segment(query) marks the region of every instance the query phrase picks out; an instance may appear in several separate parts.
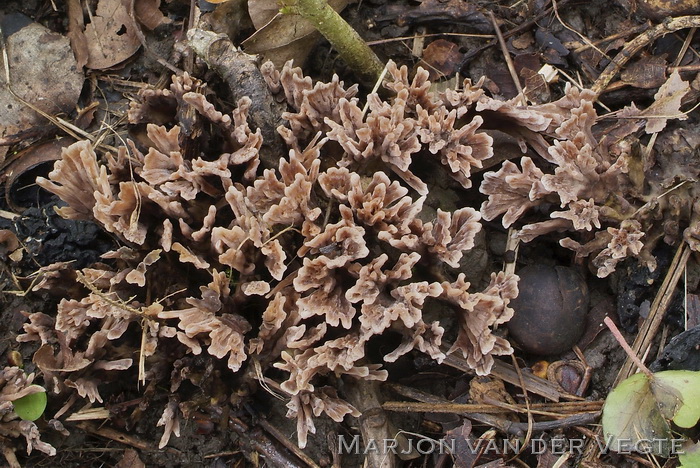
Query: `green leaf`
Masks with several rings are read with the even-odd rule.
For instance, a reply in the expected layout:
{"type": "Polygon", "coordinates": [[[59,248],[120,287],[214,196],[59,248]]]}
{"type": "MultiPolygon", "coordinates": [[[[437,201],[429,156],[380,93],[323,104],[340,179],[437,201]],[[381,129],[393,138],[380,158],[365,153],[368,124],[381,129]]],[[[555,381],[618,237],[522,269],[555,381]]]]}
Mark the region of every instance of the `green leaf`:
{"type": "Polygon", "coordinates": [[[681,464],[679,468],[694,468],[700,466],[700,444],[694,443],[696,444],[688,444],[683,447],[684,453],[679,455],[679,460],[681,464]]]}
{"type": "Polygon", "coordinates": [[[695,426],[700,418],[700,372],[677,370],[670,370],[654,374],[654,380],[652,387],[654,394],[659,401],[662,412],[667,419],[671,419],[678,426],[682,428],[691,428],[695,426]]]}
{"type": "MultiPolygon", "coordinates": [[[[634,450],[636,441],[647,439],[671,439],[671,432],[669,424],[662,414],[651,390],[651,383],[645,374],[640,373],[634,375],[620,383],[607,397],[603,408],[602,425],[605,439],[613,450],[620,451],[634,450]]],[[[664,455],[669,452],[661,447],[657,454],[664,455]]]]}
{"type": "Polygon", "coordinates": [[[700,372],[686,371],[663,371],[653,375],[652,380],[643,373],[636,374],[620,383],[607,397],[603,410],[602,422],[605,439],[613,450],[624,451],[637,449],[640,441],[651,440],[656,441],[650,448],[651,453],[666,457],[670,455],[672,435],[669,421],[673,421],[680,428],[690,428],[695,426],[700,418],[700,372]]]}
{"type": "Polygon", "coordinates": [[[33,393],[20,398],[12,402],[13,404],[15,413],[22,419],[28,421],[33,421],[41,417],[47,405],[47,399],[46,392],[42,391],[42,392],[33,393]]]}

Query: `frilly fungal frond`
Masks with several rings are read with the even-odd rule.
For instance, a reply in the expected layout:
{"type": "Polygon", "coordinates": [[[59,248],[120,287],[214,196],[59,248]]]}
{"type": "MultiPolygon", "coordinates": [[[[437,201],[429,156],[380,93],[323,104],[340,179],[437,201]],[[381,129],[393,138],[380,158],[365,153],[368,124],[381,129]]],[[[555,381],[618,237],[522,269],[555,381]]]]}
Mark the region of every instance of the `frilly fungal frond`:
{"type": "Polygon", "coordinates": [[[401,334],[402,342],[383,359],[392,362],[415,348],[440,361],[446,357],[440,347],[445,331],[438,320],[444,312],[456,316],[461,328],[452,351],[461,351],[478,373],[488,373],[493,363],[491,355],[511,352],[509,345],[492,331],[513,314],[507,303],[517,294],[516,276],[497,274],[484,292],[472,292],[457,273],[463,253],[472,249],[481,226],[479,212],[471,208],[430,211],[425,205],[430,186],[411,171],[415,157],[431,157],[464,187],[469,187],[472,170],[493,154],[491,137],[479,130],[484,120],[478,116],[464,122],[467,109],[486,97],[467,81],[462,91],[433,94],[423,71],[409,83],[406,69],[390,64],[392,98],[383,101],[377,94],[369,95],[369,112],[363,116],[354,87],[346,89],[336,77],[329,84],[315,84],[288,64],[279,74],[267,65],[264,75],[274,94],[289,105],[288,126],[278,129],[289,148],[289,157],[279,161],[278,168],[259,169],[261,133],[250,129],[245,119],[251,102],[244,98],[231,113],[223,113],[205,96],[203,84],[186,75],[175,78],[167,91],[144,90],[129,114],[133,123],[146,124],[147,147],[131,143],[101,160],[87,141],[68,147],[49,178],[38,183],[68,203],[61,213],[71,219],[93,219],[126,245],[104,255],[103,262],[77,272],[84,295],[61,301],[55,320],[39,312],[32,314],[21,339],[42,341],[35,360],[54,390],[75,393],[91,401],[102,401],[109,390],[104,384],[117,373],[138,369],[138,378],[152,383],[172,376],[171,393],[158,425],[165,427],[161,446],[179,432],[180,418],[193,409],[179,389],[194,356],[223,372],[237,372],[241,375],[284,375],[278,387],[290,397],[288,416],[297,418],[300,445],[314,429],[313,418],[325,414],[337,421],[358,411],[326,384],[333,375],[386,380],[381,364],[367,361],[367,342],[385,333],[401,334]],[[446,271],[435,276],[436,266],[446,271]],[[202,136],[196,128],[212,132],[202,136]]]}
{"type": "MultiPolygon", "coordinates": [[[[579,257],[593,256],[592,264],[601,278],[610,275],[618,262],[625,258],[635,257],[652,270],[657,266],[651,252],[661,238],[670,245],[678,242],[681,226],[685,227],[684,238],[694,250],[699,247],[692,233],[698,230],[695,202],[698,198],[694,176],[698,170],[691,161],[672,157],[644,166],[624,138],[641,125],[625,125],[625,131],[616,130],[614,142],[596,136],[607,132],[597,121],[597,115],[593,104],[595,97],[590,91],[579,91],[567,86],[565,97],[553,103],[528,107],[524,112],[516,113],[514,104],[479,101],[476,109],[500,112],[526,130],[542,132],[553,140],[549,143],[540,136],[528,136],[529,141],[544,163],[539,165],[530,157],[521,158],[519,166],[508,160],[496,171],[486,172],[480,190],[489,197],[480,208],[484,219],[492,220],[501,215],[503,226],[507,228],[523,218],[526,223],[519,228],[519,237],[526,242],[553,232],[594,231],[593,239],[582,245],[571,237],[562,238],[559,244],[576,252],[579,257]],[[548,218],[533,223],[530,215],[535,207],[544,208],[548,218]]],[[[677,94],[683,95],[688,89],[675,74],[664,87],[674,83],[682,88],[677,94]]]]}

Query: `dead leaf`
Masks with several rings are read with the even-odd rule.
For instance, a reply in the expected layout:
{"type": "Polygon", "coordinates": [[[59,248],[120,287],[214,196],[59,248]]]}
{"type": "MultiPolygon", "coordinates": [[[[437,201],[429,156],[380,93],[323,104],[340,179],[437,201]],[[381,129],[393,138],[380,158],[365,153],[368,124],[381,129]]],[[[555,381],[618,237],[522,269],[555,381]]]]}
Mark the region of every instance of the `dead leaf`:
{"type": "Polygon", "coordinates": [[[474,448],[479,446],[474,437],[471,435],[472,427],[470,420],[465,420],[461,426],[446,432],[445,437],[446,445],[452,447],[454,443],[454,453],[452,453],[455,468],[473,468],[476,462],[477,458],[474,448]]]}
{"type": "Polygon", "coordinates": [[[674,71],[668,79],[659,89],[654,96],[654,103],[642,111],[633,103],[620,111],[617,115],[622,119],[622,123],[609,134],[619,138],[630,134],[642,126],[646,118],[645,130],[647,134],[659,132],[664,129],[669,119],[687,120],[687,115],[680,111],[681,100],[691,90],[688,82],[682,80],[678,72],[674,71]]]}
{"type": "Polygon", "coordinates": [[[448,78],[454,75],[461,67],[464,55],[459,49],[458,45],[452,42],[442,39],[437,39],[429,44],[425,49],[423,53],[423,57],[419,65],[428,70],[430,80],[435,81],[444,78],[448,78]]]}
{"type": "MultiPolygon", "coordinates": [[[[134,3],[134,10],[136,17],[141,24],[148,29],[152,30],[161,25],[171,23],[171,20],[160,11],[161,0],[139,0],[134,3]]],[[[213,4],[217,2],[209,2],[213,4]]]]}
{"type": "Polygon", "coordinates": [[[674,71],[665,83],[660,87],[658,91],[654,96],[655,103],[644,111],[644,115],[654,115],[658,117],[648,119],[645,130],[649,134],[661,131],[666,125],[668,119],[675,118],[682,120],[687,120],[687,115],[681,113],[680,108],[682,99],[690,89],[689,82],[682,80],[678,71],[674,71]]]}
{"type": "Polygon", "coordinates": [[[527,48],[534,44],[534,38],[531,32],[528,31],[524,33],[517,36],[511,41],[511,45],[516,49],[522,50],[527,48]]]}
{"type": "Polygon", "coordinates": [[[61,159],[62,149],[75,141],[70,138],[61,138],[38,144],[33,145],[12,158],[12,160],[2,169],[3,175],[8,177],[5,183],[5,198],[9,206],[15,211],[19,211],[12,200],[11,194],[17,191],[12,190],[15,183],[20,176],[31,169],[43,163],[61,159]]]}
{"type": "Polygon", "coordinates": [[[68,37],[79,69],[82,69],[87,63],[89,55],[87,40],[84,33],[85,27],[82,8],[80,0],[67,0],[68,26],[68,37]]]}
{"type": "Polygon", "coordinates": [[[115,468],[146,468],[144,462],[140,459],[137,450],[132,449],[125,450],[121,459],[115,466],[115,468]]]}
{"type": "Polygon", "coordinates": [[[493,26],[489,19],[480,10],[476,3],[459,0],[421,0],[419,4],[415,7],[408,8],[400,2],[387,2],[382,14],[375,18],[378,22],[385,22],[390,21],[400,26],[413,26],[426,23],[457,24],[467,24],[476,32],[487,34],[493,33],[493,26]]]}
{"type": "Polygon", "coordinates": [[[658,56],[645,56],[628,66],[621,74],[621,81],[626,84],[639,88],[650,89],[660,87],[666,80],[666,71],[668,64],[664,55],[658,56]]]}
{"type": "Polygon", "coordinates": [[[510,404],[515,404],[515,402],[510,394],[506,390],[503,381],[497,378],[493,378],[486,376],[477,376],[471,380],[469,388],[469,397],[474,403],[491,404],[495,401],[510,404]]]}
{"type": "Polygon", "coordinates": [[[253,24],[256,30],[259,30],[272,20],[279,12],[280,8],[279,4],[277,0],[252,0],[248,2],[248,13],[253,24]]]}
{"type": "Polygon", "coordinates": [[[539,54],[530,53],[516,55],[514,59],[514,67],[520,79],[521,84],[523,84],[526,97],[532,102],[540,104],[551,101],[551,94],[549,91],[549,86],[544,76],[537,71],[541,69],[541,59],[539,54]]]}
{"type": "MultiPolygon", "coordinates": [[[[316,31],[315,27],[311,23],[300,16],[277,13],[269,22],[259,29],[251,36],[242,43],[244,50],[249,53],[263,53],[269,50],[281,47],[289,44],[294,41],[302,38],[316,31]]],[[[343,10],[350,0],[329,0],[328,3],[333,9],[339,12],[343,10]]]]}
{"type": "Polygon", "coordinates": [[[541,104],[551,101],[551,94],[549,90],[549,86],[543,75],[529,68],[523,68],[520,73],[520,74],[523,79],[525,93],[527,98],[534,103],[541,104]]]}
{"type": "Polygon", "coordinates": [[[99,101],[92,101],[90,104],[83,108],[78,109],[78,113],[74,120],[74,124],[78,127],[82,129],[87,129],[90,124],[94,121],[95,115],[98,109],[99,105],[99,101]]]}
{"type": "Polygon", "coordinates": [[[537,456],[538,463],[537,464],[537,468],[552,468],[556,467],[565,468],[569,468],[570,465],[567,463],[565,461],[563,465],[556,465],[561,455],[554,455],[548,447],[545,451],[537,456]]]}
{"type": "MultiPolygon", "coordinates": [[[[21,98],[46,113],[54,115],[73,111],[83,86],[84,76],[76,61],[67,38],[51,31],[37,23],[33,23],[16,32],[7,38],[8,61],[10,66],[11,89],[21,98]]],[[[46,122],[43,117],[12,95],[5,84],[4,72],[0,79],[0,137],[13,135],[46,122]]]]}
{"type": "Polygon", "coordinates": [[[87,65],[91,69],[103,69],[111,67],[124,61],[129,58],[137,51],[141,44],[136,34],[134,21],[130,16],[123,0],[100,0],[97,7],[96,14],[92,16],[91,23],[87,25],[85,32],[88,42],[89,59],[87,65]]]}
{"type": "Polygon", "coordinates": [[[13,256],[14,257],[21,256],[21,245],[16,235],[12,231],[5,229],[0,229],[0,260],[7,261],[7,259],[14,260],[13,256]],[[17,255],[18,250],[20,255],[17,255]]]}

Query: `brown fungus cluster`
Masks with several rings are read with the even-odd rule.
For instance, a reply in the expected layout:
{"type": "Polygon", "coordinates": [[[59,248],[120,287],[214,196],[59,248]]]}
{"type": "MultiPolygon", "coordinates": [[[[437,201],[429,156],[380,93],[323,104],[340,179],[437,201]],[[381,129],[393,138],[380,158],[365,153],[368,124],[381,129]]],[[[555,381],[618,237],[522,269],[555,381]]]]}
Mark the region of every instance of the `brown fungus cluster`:
{"type": "Polygon", "coordinates": [[[67,147],[48,179],[38,179],[38,183],[68,203],[60,212],[65,218],[93,220],[120,240],[122,247],[103,255],[103,261],[74,273],[86,294],[61,300],[55,318],[39,311],[29,315],[22,341],[41,341],[35,360],[52,392],[74,392],[93,403],[103,401],[104,383],[137,366],[139,379],[150,385],[171,378],[171,393],[158,426],[166,426],[160,446],[179,433],[179,421],[193,411],[193,403],[178,393],[181,382],[191,378],[192,357],[207,354],[222,361],[234,375],[279,379],[278,390],[288,396],[288,416],[296,418],[300,446],[315,429],[313,419],[324,414],[337,421],[359,413],[333,388],[333,379],[343,376],[384,381],[388,372],[366,355],[368,341],[389,331],[403,338],[383,359],[389,363],[416,348],[441,362],[443,329],[438,311],[447,311],[460,326],[450,353],[459,351],[478,374],[488,374],[495,355],[512,353],[509,343],[492,331],[513,316],[508,304],[517,294],[517,276],[495,272],[485,290],[475,293],[458,269],[464,252],[472,249],[481,226],[479,211],[469,207],[436,212],[423,207],[430,186],[410,170],[414,158],[430,158],[464,187],[471,187],[470,173],[493,154],[491,136],[479,130],[483,118],[466,114],[484,94],[467,80],[463,90],[432,94],[425,70],[409,82],[407,70],[389,64],[388,100],[370,94],[365,115],[356,96],[356,86],[346,89],[336,77],[329,83],[315,83],[289,64],[278,72],[268,65],[262,68],[273,95],[288,104],[287,125],[278,129],[290,152],[276,167],[259,168],[262,135],[247,125],[248,99],[241,99],[231,115],[220,113],[207,97],[204,84],[186,75],[175,77],[169,90],[144,90],[129,112],[131,123],[145,125],[148,147],[131,143],[100,159],[88,141],[67,147]]]}
{"type": "Polygon", "coordinates": [[[681,99],[691,88],[675,72],[656,94],[657,103],[645,111],[639,111],[633,104],[619,113],[633,120],[610,124],[600,123],[593,104],[596,97],[594,92],[567,87],[565,97],[553,103],[524,108],[521,114],[509,113],[508,102],[489,101],[486,106],[480,102],[477,108],[503,111],[520,125],[515,133],[528,143],[537,156],[522,156],[519,165],[511,161],[505,161],[498,171],[486,172],[480,191],[488,196],[480,211],[485,220],[492,220],[502,215],[502,226],[509,227],[522,220],[517,235],[526,243],[545,234],[557,232],[592,232],[583,243],[571,237],[560,238],[560,245],[576,252],[578,257],[592,257],[592,265],[600,278],[610,275],[622,259],[635,257],[652,271],[657,267],[652,251],[661,239],[672,246],[682,238],[695,250],[699,249],[700,215],[696,183],[700,168],[691,155],[678,152],[656,160],[641,154],[631,143],[635,137],[633,133],[645,125],[648,133],[661,131],[669,118],[686,118],[679,110],[681,99]],[[644,117],[655,114],[664,115],[661,119],[644,117]]]}
{"type": "MultiPolygon", "coordinates": [[[[151,398],[157,386],[169,382],[170,395],[157,426],[165,426],[160,446],[179,433],[180,421],[202,408],[182,390],[186,381],[210,396],[209,403],[223,401],[216,379],[243,386],[253,378],[268,390],[286,395],[288,416],[296,419],[300,446],[315,429],[314,418],[324,414],[336,421],[359,412],[335,389],[337,377],[385,380],[388,372],[368,352],[370,341],[389,332],[402,338],[398,346],[382,357],[388,363],[415,349],[440,362],[447,353],[459,352],[477,374],[489,374],[496,356],[513,352],[509,342],[493,331],[514,315],[508,303],[518,295],[517,275],[493,272],[486,288],[475,291],[459,268],[463,254],[473,248],[482,222],[502,216],[504,228],[519,223],[519,236],[526,241],[554,232],[595,231],[583,244],[567,236],[560,243],[582,256],[592,255],[599,277],[611,273],[622,258],[633,256],[654,267],[650,250],[660,238],[673,244],[683,226],[685,239],[695,248],[700,236],[695,198],[663,197],[663,190],[681,182],[692,192],[692,171],[664,167],[642,187],[634,173],[633,155],[624,140],[599,138],[592,92],[568,88],[560,100],[533,107],[492,99],[467,79],[461,88],[432,93],[427,72],[420,70],[409,80],[407,68],[388,64],[387,99],[371,93],[363,110],[355,87],[346,88],[336,77],[329,83],[315,83],[289,64],[279,71],[267,63],[261,69],[272,94],[288,108],[278,130],[289,152],[275,167],[262,167],[263,137],[247,123],[250,100],[242,98],[231,114],[222,114],[208,98],[204,84],[186,75],[176,77],[168,90],[143,90],[129,113],[131,123],[144,127],[149,145],[131,143],[100,159],[88,141],[69,146],[48,177],[37,182],[67,203],[60,213],[67,218],[93,220],[119,239],[122,247],[103,255],[103,261],[73,273],[84,294],[61,300],[56,317],[40,312],[31,313],[20,340],[41,342],[35,360],[51,392],[76,394],[92,402],[103,402],[104,384],[136,369],[151,398]],[[493,139],[484,128],[496,128],[517,138],[528,155],[485,174],[479,190],[488,196],[480,212],[468,206],[449,211],[425,205],[432,187],[419,176],[438,168],[466,189],[472,186],[471,177],[494,155],[493,139]],[[442,346],[445,319],[459,323],[453,346],[445,352],[442,346]]],[[[35,287],[50,287],[50,277],[35,287]]]]}

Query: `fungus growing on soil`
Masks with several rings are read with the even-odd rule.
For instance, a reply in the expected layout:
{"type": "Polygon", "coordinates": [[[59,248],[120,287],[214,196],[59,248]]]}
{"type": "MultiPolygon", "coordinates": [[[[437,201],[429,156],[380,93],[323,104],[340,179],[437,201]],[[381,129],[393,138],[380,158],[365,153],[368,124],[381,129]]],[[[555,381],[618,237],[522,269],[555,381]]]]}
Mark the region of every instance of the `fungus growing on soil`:
{"type": "MultiPolygon", "coordinates": [[[[324,414],[336,421],[358,413],[332,385],[340,377],[385,380],[388,373],[365,353],[369,342],[386,333],[399,335],[402,342],[382,359],[389,363],[416,348],[440,362],[446,355],[440,347],[445,330],[439,321],[448,317],[459,322],[459,332],[449,353],[461,352],[478,374],[489,374],[495,355],[513,352],[507,341],[493,331],[513,316],[509,303],[517,294],[517,276],[495,272],[485,290],[476,292],[458,271],[463,254],[474,247],[482,216],[473,207],[433,211],[424,205],[430,186],[411,171],[414,158],[432,157],[463,187],[470,187],[470,172],[493,154],[491,137],[480,131],[482,118],[456,120],[483,95],[467,81],[465,90],[433,94],[423,71],[409,83],[406,68],[388,65],[390,99],[369,95],[369,113],[363,117],[354,87],[347,89],[336,77],[329,84],[314,83],[288,64],[279,72],[263,66],[271,91],[290,108],[279,130],[290,154],[274,168],[259,169],[262,136],[245,122],[250,102],[242,98],[230,115],[219,112],[206,96],[204,84],[186,75],[175,77],[169,90],[143,90],[129,113],[132,123],[145,125],[150,147],[131,143],[101,160],[87,141],[68,147],[48,178],[37,182],[67,202],[61,213],[70,219],[93,219],[126,245],[102,256],[104,261],[76,273],[86,295],[62,300],[55,323],[38,312],[31,315],[21,340],[41,340],[38,363],[54,390],[101,402],[108,390],[105,383],[138,365],[138,379],[154,385],[170,377],[174,365],[183,371],[192,356],[211,356],[212,366],[248,380],[276,375],[279,390],[289,398],[288,416],[296,418],[300,446],[315,429],[313,418],[324,414]],[[321,158],[338,163],[322,166],[321,158]]],[[[166,428],[160,446],[179,430],[179,420],[193,410],[192,396],[174,384],[158,425],[166,428]]]]}
{"type": "MultiPolygon", "coordinates": [[[[516,113],[513,104],[481,99],[476,109],[498,112],[517,126],[509,131],[525,140],[537,154],[541,162],[527,156],[521,157],[519,165],[511,161],[504,162],[499,170],[486,172],[480,191],[489,197],[482,205],[481,212],[485,220],[492,220],[502,215],[502,226],[510,227],[520,220],[525,220],[518,228],[518,238],[527,242],[544,235],[559,232],[592,232],[593,236],[580,236],[584,244],[571,237],[560,238],[560,245],[575,252],[578,257],[591,257],[597,276],[606,278],[623,258],[636,258],[652,271],[657,267],[652,251],[661,239],[670,245],[678,242],[681,229],[684,240],[696,250],[695,234],[698,230],[696,207],[698,196],[696,186],[697,164],[687,157],[677,156],[642,163],[641,156],[625,138],[643,125],[645,112],[641,112],[633,105],[620,112],[625,115],[635,115],[640,118],[620,128],[617,123],[605,127],[599,122],[593,103],[596,95],[589,91],[579,91],[567,85],[565,96],[557,102],[525,108],[522,113],[516,113]]],[[[680,100],[689,90],[688,84],[674,72],[656,94],[664,105],[662,115],[685,117],[679,112],[680,100]]],[[[656,125],[654,132],[664,127],[656,125]]]]}

